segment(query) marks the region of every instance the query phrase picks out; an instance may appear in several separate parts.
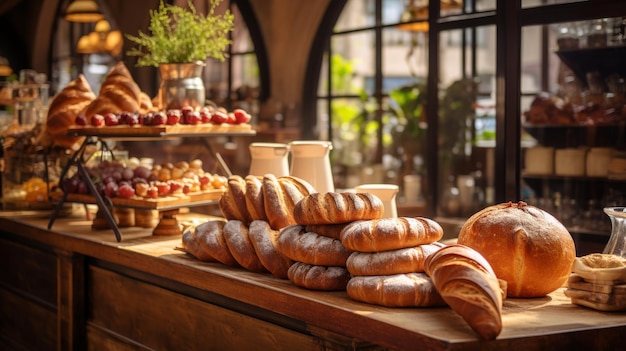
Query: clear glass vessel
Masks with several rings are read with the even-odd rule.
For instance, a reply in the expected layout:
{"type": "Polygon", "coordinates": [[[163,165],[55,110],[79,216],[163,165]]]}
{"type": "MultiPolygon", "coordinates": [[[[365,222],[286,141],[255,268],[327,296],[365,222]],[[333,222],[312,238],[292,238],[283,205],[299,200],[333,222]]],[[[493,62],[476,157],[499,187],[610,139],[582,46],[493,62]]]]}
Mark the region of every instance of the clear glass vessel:
{"type": "Polygon", "coordinates": [[[624,257],[626,257],[626,207],[607,207],[603,210],[610,218],[612,226],[611,234],[603,253],[608,254],[612,254],[624,257]]]}

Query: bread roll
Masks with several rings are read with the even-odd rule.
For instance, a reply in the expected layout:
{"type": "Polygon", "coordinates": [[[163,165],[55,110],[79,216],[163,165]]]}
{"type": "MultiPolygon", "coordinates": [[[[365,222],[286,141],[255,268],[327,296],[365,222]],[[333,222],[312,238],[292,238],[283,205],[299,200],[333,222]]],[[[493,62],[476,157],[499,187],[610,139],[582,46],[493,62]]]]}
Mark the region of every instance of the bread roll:
{"type": "Polygon", "coordinates": [[[84,109],[83,113],[88,119],[97,114],[103,115],[107,113],[136,112],[140,112],[141,94],[141,90],[131,75],[123,61],[119,61],[116,65],[111,68],[104,79],[100,88],[97,98],[93,101],[84,109]]]}
{"type": "Polygon", "coordinates": [[[351,252],[345,249],[339,240],[319,235],[315,233],[305,231],[304,226],[298,225],[291,225],[281,230],[279,235],[277,249],[285,256],[295,261],[298,261],[313,265],[334,266],[345,267],[347,259],[351,252]]]}
{"type": "Polygon", "coordinates": [[[75,125],[76,118],[83,109],[93,101],[96,97],[84,75],[80,74],[77,78],[64,87],[51,101],[48,110],[46,124],[46,133],[54,144],[67,149],[77,150],[84,138],[80,137],[73,138],[66,136],[68,128],[75,125]]]}
{"type": "Polygon", "coordinates": [[[340,267],[312,265],[301,262],[296,262],[288,269],[288,278],[294,285],[308,289],[315,290],[331,291],[340,290],[345,290],[349,280],[350,280],[350,275],[344,267],[340,267]]]}
{"type": "Polygon", "coordinates": [[[353,222],[344,229],[341,234],[341,242],[348,250],[364,252],[375,252],[400,249],[412,247],[424,244],[430,244],[442,238],[443,234],[443,230],[439,224],[431,219],[420,217],[399,217],[397,218],[388,218],[353,222]]]}
{"type": "Polygon", "coordinates": [[[189,228],[183,232],[182,237],[182,245],[185,252],[193,256],[201,261],[209,261],[207,262],[217,261],[211,255],[200,246],[199,242],[197,242],[192,233],[192,230],[195,230],[195,228],[189,228]]]}
{"type": "Polygon", "coordinates": [[[266,174],[263,178],[263,193],[265,212],[271,227],[278,230],[286,227],[295,223],[293,216],[294,199],[289,196],[294,193],[286,194],[282,186],[277,177],[272,174],[266,174]]]}
{"type": "Polygon", "coordinates": [[[430,278],[424,273],[408,273],[404,274],[373,276],[353,276],[348,283],[346,289],[348,296],[354,300],[366,303],[390,307],[421,307],[444,306],[445,303],[440,296],[430,278]]]}
{"type": "Polygon", "coordinates": [[[522,202],[516,203],[509,202],[488,207],[471,216],[461,228],[458,238],[458,243],[471,247],[483,255],[493,268],[498,278],[506,280],[508,287],[508,295],[514,297],[535,297],[544,296],[562,286],[570,275],[573,262],[576,256],[575,244],[569,232],[558,220],[548,213],[540,209],[522,202]]]}
{"type": "Polygon", "coordinates": [[[229,220],[223,227],[224,238],[229,249],[229,250],[237,262],[244,268],[253,272],[265,272],[266,270],[257,255],[252,242],[249,237],[249,229],[243,222],[236,220],[229,220]]]}
{"type": "Polygon", "coordinates": [[[352,276],[367,276],[388,275],[424,272],[424,265],[426,257],[440,249],[444,245],[430,244],[425,244],[414,247],[378,252],[363,252],[353,251],[347,260],[346,267],[352,276]]]}
{"type": "Polygon", "coordinates": [[[471,328],[484,340],[493,340],[500,334],[502,327],[502,299],[505,294],[501,289],[497,277],[488,262],[477,251],[462,245],[450,245],[442,248],[427,258],[425,265],[426,272],[431,278],[443,300],[468,323],[471,328]]]}
{"type": "Polygon", "coordinates": [[[249,228],[249,236],[257,256],[264,267],[275,276],[282,279],[287,279],[288,275],[287,272],[293,261],[280,253],[277,248],[278,243],[279,231],[271,229],[270,225],[266,221],[258,220],[251,221],[249,228]]]}
{"type": "Polygon", "coordinates": [[[256,220],[260,220],[267,221],[267,216],[265,212],[264,201],[261,178],[251,175],[245,176],[245,197],[246,207],[250,217],[252,221],[256,220]]]}
{"type": "Polygon", "coordinates": [[[228,247],[223,232],[223,228],[225,224],[225,221],[219,220],[212,220],[196,225],[195,229],[191,232],[196,240],[204,251],[221,263],[228,266],[238,266],[237,261],[235,260],[228,247]]]}
{"type": "Polygon", "coordinates": [[[299,201],[305,196],[317,192],[313,186],[305,180],[297,177],[291,176],[281,176],[277,178],[277,179],[281,185],[284,192],[286,194],[291,198],[293,205],[299,201]]]}
{"type": "Polygon", "coordinates": [[[351,192],[339,193],[330,192],[328,193],[313,193],[303,198],[294,208],[294,218],[296,223],[304,225],[321,224],[331,224],[346,223],[361,220],[367,220],[380,218],[383,216],[384,206],[381,200],[373,194],[365,193],[349,193],[351,192]]]}
{"type": "Polygon", "coordinates": [[[338,224],[315,224],[307,225],[305,229],[307,232],[311,232],[316,233],[320,235],[340,240],[341,231],[351,223],[340,223],[338,224]]]}
{"type": "Polygon", "coordinates": [[[247,206],[245,193],[246,189],[246,182],[240,175],[233,175],[228,178],[227,185],[227,189],[221,197],[218,203],[222,215],[228,220],[237,220],[243,222],[243,224],[247,226],[251,221],[247,206]]]}

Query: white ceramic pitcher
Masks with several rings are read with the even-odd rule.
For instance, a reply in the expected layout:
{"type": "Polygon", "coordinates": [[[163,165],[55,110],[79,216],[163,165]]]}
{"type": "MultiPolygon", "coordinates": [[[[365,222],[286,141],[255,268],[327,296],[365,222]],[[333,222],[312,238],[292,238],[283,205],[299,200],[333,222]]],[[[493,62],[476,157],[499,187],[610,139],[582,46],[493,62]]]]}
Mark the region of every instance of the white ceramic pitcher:
{"type": "Polygon", "coordinates": [[[329,154],[333,144],[329,141],[294,141],[289,144],[291,158],[290,175],[296,177],[306,180],[320,193],[335,191],[332,171],[330,164],[329,154]]]}
{"type": "Polygon", "coordinates": [[[249,149],[250,149],[251,159],[249,170],[249,175],[263,176],[266,174],[272,174],[277,177],[289,175],[289,166],[288,161],[289,145],[281,143],[270,143],[256,142],[250,144],[249,149]]]}
{"type": "Polygon", "coordinates": [[[399,191],[398,185],[390,184],[363,184],[355,187],[355,191],[358,193],[369,193],[374,195],[378,197],[383,203],[384,207],[384,211],[383,218],[395,218],[398,216],[397,211],[396,196],[399,191]]]}

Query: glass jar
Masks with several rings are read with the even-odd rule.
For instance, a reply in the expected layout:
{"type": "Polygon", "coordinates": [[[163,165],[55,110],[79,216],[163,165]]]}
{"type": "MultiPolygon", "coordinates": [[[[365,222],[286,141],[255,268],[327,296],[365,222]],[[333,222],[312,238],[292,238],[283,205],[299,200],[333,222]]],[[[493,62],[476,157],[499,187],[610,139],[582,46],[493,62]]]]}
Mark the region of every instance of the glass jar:
{"type": "Polygon", "coordinates": [[[604,212],[610,217],[612,228],[610,237],[603,251],[604,254],[612,254],[624,257],[626,257],[626,207],[605,207],[604,212]]]}

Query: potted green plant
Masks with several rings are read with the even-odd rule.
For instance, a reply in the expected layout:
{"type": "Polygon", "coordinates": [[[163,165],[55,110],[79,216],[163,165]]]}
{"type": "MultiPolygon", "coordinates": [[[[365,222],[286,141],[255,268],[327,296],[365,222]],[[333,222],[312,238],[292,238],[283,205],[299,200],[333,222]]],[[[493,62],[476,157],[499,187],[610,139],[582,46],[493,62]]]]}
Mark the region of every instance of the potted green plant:
{"type": "Polygon", "coordinates": [[[161,85],[159,91],[159,96],[162,108],[174,108],[184,104],[197,105],[204,105],[205,91],[201,75],[205,59],[210,58],[222,61],[226,58],[226,50],[231,41],[228,34],[233,30],[234,15],[228,10],[221,14],[216,14],[216,8],[222,0],[209,0],[209,8],[205,16],[197,12],[191,0],[188,0],[188,8],[167,4],[162,0],[158,8],[150,11],[149,34],[140,31],[137,35],[125,35],[128,39],[137,45],[127,52],[128,56],[138,57],[137,66],[151,66],[158,67],[161,75],[161,85]]]}

